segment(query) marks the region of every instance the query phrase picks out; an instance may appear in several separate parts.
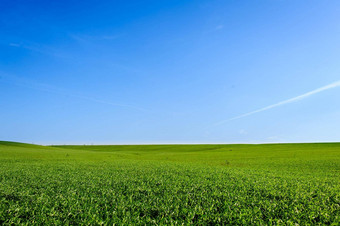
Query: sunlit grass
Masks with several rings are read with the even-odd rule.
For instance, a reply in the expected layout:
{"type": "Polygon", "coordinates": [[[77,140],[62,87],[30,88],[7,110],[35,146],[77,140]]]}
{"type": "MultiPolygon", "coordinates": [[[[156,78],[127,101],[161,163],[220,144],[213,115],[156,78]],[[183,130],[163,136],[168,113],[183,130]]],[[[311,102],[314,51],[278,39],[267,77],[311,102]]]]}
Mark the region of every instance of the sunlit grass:
{"type": "Polygon", "coordinates": [[[203,224],[301,224],[340,224],[340,144],[287,144],[265,145],[177,145],[127,146],[70,146],[48,147],[0,142],[0,224],[33,224],[203,224]]]}

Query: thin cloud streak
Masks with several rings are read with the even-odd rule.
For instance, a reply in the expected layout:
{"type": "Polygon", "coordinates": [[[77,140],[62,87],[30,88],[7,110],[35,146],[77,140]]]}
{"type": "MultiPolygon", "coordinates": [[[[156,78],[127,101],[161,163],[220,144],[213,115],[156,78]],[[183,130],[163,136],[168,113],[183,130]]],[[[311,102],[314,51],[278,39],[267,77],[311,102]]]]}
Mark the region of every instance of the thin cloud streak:
{"type": "Polygon", "coordinates": [[[38,44],[33,42],[25,41],[21,41],[20,43],[12,42],[8,44],[10,46],[14,48],[20,48],[46,55],[54,57],[66,59],[70,58],[69,56],[62,54],[57,49],[44,45],[38,44]]]}
{"type": "Polygon", "coordinates": [[[277,103],[272,105],[267,106],[263,108],[243,114],[240,115],[232,118],[215,123],[214,126],[217,126],[228,122],[231,121],[242,118],[261,112],[277,107],[299,101],[315,94],[331,89],[335,88],[340,87],[340,81],[338,81],[325,86],[324,86],[306,93],[277,103]]]}
{"type": "Polygon", "coordinates": [[[138,107],[133,105],[116,103],[91,97],[78,94],[71,93],[49,85],[47,84],[39,83],[11,75],[0,73],[0,82],[5,82],[14,85],[46,92],[60,95],[72,97],[85,100],[102,104],[109,105],[117,107],[121,107],[128,108],[143,112],[150,112],[150,111],[141,107],[138,107]]]}

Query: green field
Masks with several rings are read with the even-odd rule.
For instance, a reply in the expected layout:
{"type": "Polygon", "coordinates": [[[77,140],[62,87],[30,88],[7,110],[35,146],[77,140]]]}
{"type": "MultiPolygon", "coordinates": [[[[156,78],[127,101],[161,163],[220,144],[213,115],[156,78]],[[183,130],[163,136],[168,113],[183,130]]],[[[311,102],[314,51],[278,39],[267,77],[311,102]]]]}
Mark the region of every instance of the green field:
{"type": "Polygon", "coordinates": [[[152,224],[198,224],[202,225],[213,224],[248,225],[259,224],[310,225],[327,224],[340,225],[340,143],[236,145],[165,145],[91,146],[56,146],[50,147],[10,142],[0,142],[0,224],[89,224],[93,225],[106,224],[152,224]]]}

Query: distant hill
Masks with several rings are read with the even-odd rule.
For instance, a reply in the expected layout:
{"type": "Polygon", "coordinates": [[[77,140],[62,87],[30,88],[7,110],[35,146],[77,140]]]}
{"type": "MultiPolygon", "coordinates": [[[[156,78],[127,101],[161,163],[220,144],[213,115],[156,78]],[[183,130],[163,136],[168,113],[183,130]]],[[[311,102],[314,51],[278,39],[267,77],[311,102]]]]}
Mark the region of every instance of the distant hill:
{"type": "Polygon", "coordinates": [[[0,145],[5,146],[19,147],[28,148],[46,148],[45,146],[32,144],[24,143],[17,142],[7,141],[0,141],[0,145]]]}

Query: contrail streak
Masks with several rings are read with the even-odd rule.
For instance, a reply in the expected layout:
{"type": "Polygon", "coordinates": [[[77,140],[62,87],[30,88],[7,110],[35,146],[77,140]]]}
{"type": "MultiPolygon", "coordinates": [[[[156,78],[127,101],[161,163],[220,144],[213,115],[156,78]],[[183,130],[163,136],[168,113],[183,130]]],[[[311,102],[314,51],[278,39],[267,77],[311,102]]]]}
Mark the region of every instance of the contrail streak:
{"type": "Polygon", "coordinates": [[[270,105],[260,109],[243,114],[240,115],[229,119],[218,122],[214,124],[215,126],[223,124],[233,120],[242,118],[261,112],[283,105],[299,101],[315,94],[328,90],[333,88],[340,87],[340,81],[338,81],[325,86],[324,86],[306,93],[289,99],[279,102],[275,104],[270,105]]]}

